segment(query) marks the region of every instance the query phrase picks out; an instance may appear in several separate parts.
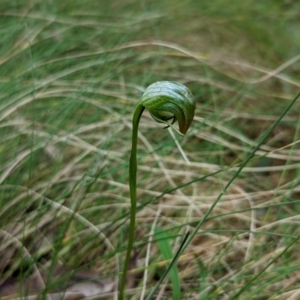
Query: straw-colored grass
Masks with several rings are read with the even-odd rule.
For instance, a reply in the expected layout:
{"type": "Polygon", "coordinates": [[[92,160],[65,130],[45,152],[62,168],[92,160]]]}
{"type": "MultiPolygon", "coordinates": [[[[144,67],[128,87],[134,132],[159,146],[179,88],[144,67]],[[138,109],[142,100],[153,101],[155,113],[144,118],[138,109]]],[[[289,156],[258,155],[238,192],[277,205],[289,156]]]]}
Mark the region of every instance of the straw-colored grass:
{"type": "MultiPolygon", "coordinates": [[[[161,252],[155,234],[157,228],[169,237],[165,242],[176,252],[186,232],[194,229],[222,190],[267,131],[297,94],[300,88],[299,69],[299,4],[286,1],[243,2],[221,1],[202,3],[198,1],[110,1],[33,1],[15,2],[4,0],[0,3],[1,33],[0,58],[0,254],[0,294],[3,299],[17,298],[16,280],[24,283],[33,274],[37,275],[33,293],[49,299],[49,293],[58,293],[73,284],[72,273],[90,270],[86,278],[95,277],[110,300],[117,296],[117,285],[127,244],[129,201],[128,178],[128,162],[130,147],[132,112],[144,89],[156,80],[170,80],[185,83],[194,94],[197,104],[196,117],[186,137],[179,137],[170,129],[164,130],[145,112],[141,120],[138,150],[138,203],[136,239],[127,293],[127,299],[143,299],[159,279],[169,263],[161,252]]],[[[288,248],[299,235],[300,201],[299,99],[222,197],[197,234],[179,259],[177,267],[181,286],[181,299],[232,299],[246,286],[239,299],[300,299],[299,242],[288,248]],[[262,271],[261,276],[251,282],[262,271]],[[264,269],[278,255],[277,259],[264,269]]],[[[172,293],[172,281],[166,279],[155,299],[177,299],[172,293]]],[[[23,286],[22,295],[30,293],[23,286]]]]}

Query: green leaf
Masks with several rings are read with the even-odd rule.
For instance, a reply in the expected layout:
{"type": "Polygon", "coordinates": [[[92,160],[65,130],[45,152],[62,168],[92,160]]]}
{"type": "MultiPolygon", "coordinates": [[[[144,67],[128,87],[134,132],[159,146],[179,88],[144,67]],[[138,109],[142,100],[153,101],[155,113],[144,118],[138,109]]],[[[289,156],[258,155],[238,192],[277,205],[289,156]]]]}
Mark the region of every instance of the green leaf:
{"type": "MultiPolygon", "coordinates": [[[[164,260],[171,260],[174,256],[172,250],[172,248],[168,240],[170,238],[169,237],[164,230],[163,232],[160,228],[156,227],[155,232],[155,238],[158,244],[158,247],[161,253],[164,260]]],[[[170,270],[169,275],[172,285],[173,295],[172,299],[175,300],[180,300],[181,298],[181,290],[180,279],[178,269],[176,264],[174,264],[170,270]]]]}

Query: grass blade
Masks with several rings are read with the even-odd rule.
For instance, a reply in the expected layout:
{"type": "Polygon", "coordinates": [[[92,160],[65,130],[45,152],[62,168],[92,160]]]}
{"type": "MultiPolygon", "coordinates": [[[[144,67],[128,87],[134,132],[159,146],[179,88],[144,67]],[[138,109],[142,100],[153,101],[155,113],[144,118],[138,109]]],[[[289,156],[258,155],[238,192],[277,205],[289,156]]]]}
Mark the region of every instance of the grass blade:
{"type": "MultiPolygon", "coordinates": [[[[147,300],[153,299],[152,298],[161,284],[169,273],[170,273],[178,259],[180,254],[182,253],[182,249],[185,244],[190,232],[188,232],[185,236],[183,241],[182,241],[181,245],[178,250],[170,264],[158,282],[152,290],[146,299],[147,300]]],[[[171,279],[172,281],[172,278],[171,279]]]]}
{"type": "MultiPolygon", "coordinates": [[[[168,240],[168,236],[166,232],[161,229],[157,227],[156,226],[155,233],[155,237],[158,244],[158,247],[162,255],[164,260],[171,260],[173,257],[172,249],[170,244],[168,240]]],[[[169,275],[172,283],[173,297],[172,299],[175,300],[181,299],[181,290],[180,279],[178,269],[176,265],[174,263],[170,269],[169,275]]]]}
{"type": "Polygon", "coordinates": [[[256,146],[246,159],[241,165],[237,171],[228,182],[224,188],[220,193],[216,199],[212,204],[198,224],[194,231],[189,235],[187,235],[178,252],[174,257],[169,267],[165,272],[159,281],[153,289],[150,294],[147,298],[147,300],[150,300],[159,286],[170,271],[170,266],[174,265],[180,256],[192,240],[206,220],[216,205],[222,197],[233,182],[238,176],[242,170],[252,158],[261,146],[267,139],[273,131],[292,107],[299,97],[300,95],[300,91],[282,113],[279,117],[267,131],[263,136],[256,146]]]}

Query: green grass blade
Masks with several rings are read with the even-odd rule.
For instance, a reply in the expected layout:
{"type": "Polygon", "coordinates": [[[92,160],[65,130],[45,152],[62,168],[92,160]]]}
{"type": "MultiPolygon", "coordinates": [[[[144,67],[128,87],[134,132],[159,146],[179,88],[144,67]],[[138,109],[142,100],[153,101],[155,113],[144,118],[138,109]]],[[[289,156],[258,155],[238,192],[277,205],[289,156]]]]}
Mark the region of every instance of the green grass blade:
{"type": "MultiPolygon", "coordinates": [[[[171,260],[173,257],[172,249],[170,244],[168,240],[168,236],[166,232],[161,229],[157,227],[156,226],[155,233],[155,237],[160,251],[164,260],[171,260]]],[[[171,280],[172,285],[173,295],[172,299],[175,300],[181,299],[181,290],[180,279],[178,269],[176,265],[174,263],[170,269],[169,275],[171,280]]]]}
{"type": "MultiPolygon", "coordinates": [[[[178,250],[170,264],[158,282],[155,286],[151,291],[146,300],[148,300],[152,299],[152,298],[161,284],[167,276],[171,271],[175,265],[183,248],[190,233],[189,231],[185,236],[183,241],[182,241],[181,245],[178,250]]],[[[177,298],[175,299],[180,299],[181,298],[177,298]]],[[[178,270],[177,273],[178,275],[178,270]]],[[[172,281],[172,276],[171,279],[172,281]]],[[[176,298],[172,298],[174,299],[176,298]]],[[[177,270],[177,267],[176,268],[177,270]]],[[[174,290],[173,291],[174,293],[174,290]]]]}
{"type": "MultiPolygon", "coordinates": [[[[299,97],[300,95],[300,91],[282,113],[279,117],[267,131],[263,136],[256,146],[246,159],[241,165],[237,171],[228,182],[224,188],[220,193],[216,199],[212,204],[198,224],[194,231],[188,236],[186,237],[186,241],[183,242],[181,247],[176,255],[173,259],[170,265],[171,267],[175,264],[177,260],[192,240],[206,220],[216,205],[236,178],[238,177],[242,170],[252,158],[261,146],[267,139],[273,131],[292,107],[299,97]]],[[[165,272],[156,286],[154,287],[149,296],[153,296],[155,292],[163,281],[166,276],[170,270],[169,267],[165,272]]],[[[152,299],[149,297],[147,297],[147,300],[152,299]]]]}
{"type": "Polygon", "coordinates": [[[246,284],[235,294],[231,297],[229,299],[231,300],[238,299],[239,296],[250,287],[252,283],[260,277],[275,261],[287,252],[300,238],[300,235],[292,241],[287,247],[272,259],[261,271],[257,274],[246,284]]]}

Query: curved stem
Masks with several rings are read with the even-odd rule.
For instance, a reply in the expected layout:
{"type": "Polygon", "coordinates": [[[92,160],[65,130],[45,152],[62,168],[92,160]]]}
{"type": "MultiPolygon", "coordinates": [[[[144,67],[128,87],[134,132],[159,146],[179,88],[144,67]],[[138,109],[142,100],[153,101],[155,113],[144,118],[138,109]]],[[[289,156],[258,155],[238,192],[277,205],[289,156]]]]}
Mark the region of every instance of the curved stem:
{"type": "Polygon", "coordinates": [[[132,145],[130,158],[129,171],[129,183],[131,203],[130,219],[129,232],[128,240],[127,251],[124,264],[123,269],[122,277],[120,285],[120,291],[118,299],[123,300],[124,298],[124,294],[126,283],[128,267],[129,267],[134,240],[135,228],[136,207],[137,203],[137,187],[136,183],[137,165],[137,150],[138,130],[139,122],[142,114],[145,108],[142,104],[138,104],[136,108],[133,116],[132,125],[132,145]]]}

